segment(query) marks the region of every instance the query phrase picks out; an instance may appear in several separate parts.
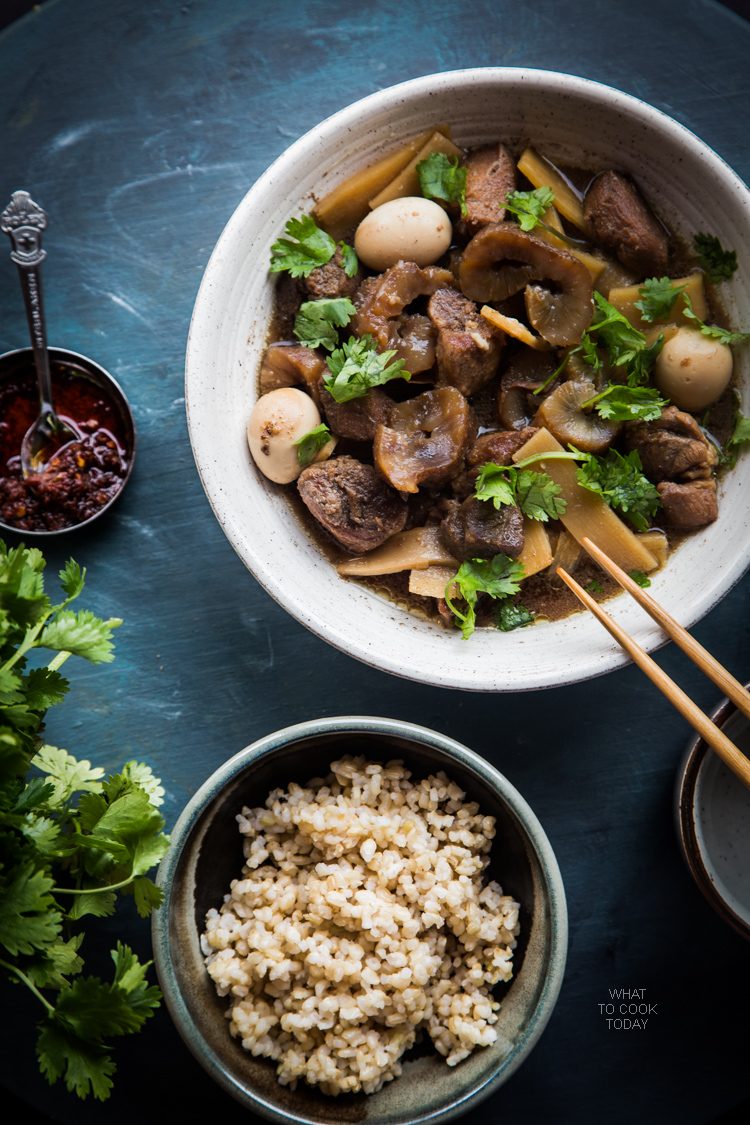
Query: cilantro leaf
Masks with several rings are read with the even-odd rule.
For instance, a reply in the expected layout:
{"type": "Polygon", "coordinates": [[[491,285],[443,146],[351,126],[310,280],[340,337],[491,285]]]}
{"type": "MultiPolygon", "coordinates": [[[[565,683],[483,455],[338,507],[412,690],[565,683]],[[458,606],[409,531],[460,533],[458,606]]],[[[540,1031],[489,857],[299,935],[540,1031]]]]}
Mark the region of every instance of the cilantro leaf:
{"type": "Polygon", "coordinates": [[[737,461],[739,452],[739,447],[750,442],[750,417],[745,416],[737,409],[735,415],[735,420],[732,434],[726,443],[730,467],[734,467],[737,461]]]}
{"type": "Polygon", "coordinates": [[[0,945],[5,947],[10,955],[29,954],[55,941],[60,931],[62,916],[55,908],[54,899],[50,893],[54,880],[43,870],[38,870],[32,861],[26,860],[0,882],[0,945]]]}
{"type": "Polygon", "coordinates": [[[77,920],[88,915],[95,917],[107,917],[114,914],[116,905],[116,893],[112,891],[93,891],[74,896],[72,905],[68,911],[68,919],[77,920]]]}
{"type": "Polygon", "coordinates": [[[106,1100],[113,1086],[110,1076],[115,1072],[115,1065],[105,1048],[99,1044],[88,1043],[52,1019],[46,1019],[40,1026],[40,1033],[37,1045],[37,1052],[41,1070],[51,1085],[63,1076],[68,1090],[75,1093],[84,1100],[90,1092],[101,1101],[106,1100]]]}
{"type": "Polygon", "coordinates": [[[629,576],[642,588],[648,588],[652,583],[645,573],[639,570],[633,570],[629,572],[629,576]]]}
{"type": "Polygon", "coordinates": [[[698,263],[704,270],[710,282],[717,283],[723,280],[730,280],[737,268],[737,256],[735,251],[725,251],[717,237],[713,235],[700,232],[693,236],[693,245],[698,263]]]}
{"type": "Polygon", "coordinates": [[[562,489],[545,473],[535,472],[513,466],[500,466],[492,462],[486,462],[478,474],[475,495],[480,500],[491,501],[496,509],[508,504],[516,504],[527,517],[544,522],[550,518],[557,519],[566,511],[566,501],[561,497],[562,489]]]}
{"type": "Polygon", "coordinates": [[[520,226],[523,231],[531,231],[538,225],[544,225],[541,218],[554,202],[555,194],[553,190],[545,185],[530,191],[513,191],[506,196],[505,208],[510,211],[518,217],[520,226]]]}
{"type": "Polygon", "coordinates": [[[24,693],[27,705],[32,709],[38,711],[46,711],[49,707],[61,703],[69,687],[69,682],[58,672],[45,667],[32,668],[24,677],[23,682],[24,693]]]}
{"type": "Polygon", "coordinates": [[[121,772],[122,777],[135,783],[146,793],[150,802],[154,806],[162,805],[165,792],[160,779],[155,776],[149,766],[135,760],[129,760],[124,766],[121,772]]]}
{"type": "Polygon", "coordinates": [[[602,418],[620,421],[642,420],[647,421],[658,419],[661,415],[662,409],[668,405],[668,400],[662,399],[656,389],[645,387],[633,387],[616,384],[610,384],[603,392],[583,404],[582,408],[593,405],[602,418]]]}
{"type": "Polygon", "coordinates": [[[329,262],[336,250],[336,244],[333,238],[318,227],[311,217],[303,215],[299,218],[290,218],[285,225],[285,233],[290,237],[278,239],[271,247],[271,262],[269,267],[271,272],[288,271],[292,277],[308,276],[316,268],[329,262]]]}
{"type": "Polygon", "coordinates": [[[294,325],[294,335],[308,348],[324,347],[331,352],[339,344],[337,328],[346,326],[356,313],[356,308],[348,297],[324,298],[319,300],[304,302],[301,306],[294,325]]]}
{"type": "Polygon", "coordinates": [[[599,581],[593,578],[584,589],[588,593],[592,595],[600,593],[603,593],[603,587],[599,581]]]}
{"type": "Polygon", "coordinates": [[[78,597],[84,588],[85,573],[73,559],[69,559],[65,566],[60,572],[60,583],[69,601],[78,597]]]}
{"type": "Polygon", "coordinates": [[[462,563],[456,575],[446,587],[445,597],[446,603],[461,624],[463,639],[468,639],[474,631],[476,623],[476,613],[475,608],[478,594],[483,592],[495,599],[501,599],[518,592],[520,582],[525,574],[523,564],[500,553],[491,559],[479,559],[467,560],[462,563]],[[466,613],[458,610],[451,601],[449,592],[454,583],[458,586],[459,593],[467,605],[466,613]]]}
{"type": "Polygon", "coordinates": [[[654,516],[661,505],[661,499],[657,489],[643,473],[642,464],[637,449],[624,455],[611,448],[600,456],[589,454],[587,460],[576,469],[578,483],[587,490],[602,496],[612,508],[624,514],[637,529],[644,531],[649,527],[648,516],[654,516]]]}
{"type": "Polygon", "coordinates": [[[734,332],[715,325],[707,325],[694,311],[690,300],[686,294],[684,298],[685,304],[684,315],[695,322],[700,329],[701,334],[705,335],[710,338],[717,339],[720,343],[729,344],[742,342],[750,338],[750,333],[734,332]]]}
{"type": "Polygon", "coordinates": [[[371,335],[367,333],[359,339],[353,338],[344,342],[341,348],[334,350],[327,360],[330,376],[324,376],[324,385],[338,403],[365,396],[371,388],[385,383],[394,378],[411,379],[410,373],[404,370],[403,360],[389,362],[396,353],[394,349],[379,353],[371,335]]]}
{"type": "Polygon", "coordinates": [[[103,621],[95,616],[90,610],[74,611],[65,609],[59,611],[56,615],[41,631],[36,641],[36,646],[63,650],[82,657],[93,663],[108,662],[113,659],[111,630],[121,624],[121,619],[111,619],[103,621]]]}
{"type": "Polygon", "coordinates": [[[520,604],[505,603],[500,606],[497,621],[497,626],[501,631],[508,632],[520,627],[524,627],[534,622],[536,614],[520,604]]]}
{"type": "Polygon", "coordinates": [[[331,440],[331,433],[326,424],[321,423],[292,444],[298,447],[297,456],[299,464],[305,466],[309,464],[320,450],[331,440]]]}
{"type": "Polygon", "coordinates": [[[337,244],[341,252],[341,263],[347,276],[352,277],[356,274],[359,264],[357,256],[354,249],[342,241],[337,244]]]}
{"type": "Polygon", "coordinates": [[[48,799],[48,804],[59,805],[67,801],[74,792],[83,791],[96,793],[101,791],[102,786],[99,779],[104,778],[104,770],[99,767],[91,767],[91,762],[85,759],[78,761],[64,749],[45,744],[32,759],[31,764],[50,776],[54,786],[54,792],[48,799]]]}
{"type": "Polygon", "coordinates": [[[634,303],[634,307],[639,310],[643,320],[650,322],[665,320],[669,319],[672,309],[680,294],[687,286],[674,286],[670,278],[666,277],[658,278],[654,277],[647,280],[638,290],[641,300],[634,303]]]}
{"type": "Polygon", "coordinates": [[[458,156],[450,157],[446,154],[433,152],[416,165],[421,190],[424,197],[440,200],[444,202],[459,204],[463,217],[468,215],[465,198],[467,168],[459,165],[458,156]]]}

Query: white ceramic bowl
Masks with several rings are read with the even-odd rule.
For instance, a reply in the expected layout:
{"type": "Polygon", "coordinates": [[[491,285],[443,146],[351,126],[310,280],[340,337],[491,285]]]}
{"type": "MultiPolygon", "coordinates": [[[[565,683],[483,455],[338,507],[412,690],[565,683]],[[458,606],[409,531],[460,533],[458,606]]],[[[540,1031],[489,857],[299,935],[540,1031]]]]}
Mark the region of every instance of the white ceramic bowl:
{"type": "MultiPolygon", "coordinates": [[[[750,278],[750,192],[736,174],[700,139],[656,109],[619,91],[574,76],[525,69],[485,68],[427,76],[375,93],[330,117],[293,144],[252,187],[228,223],[207,266],[192,318],[186,361],[186,399],[190,434],[197,466],[213,509],[230,542],[260,583],[295,618],[334,646],[373,666],[426,683],[469,690],[516,691],[570,683],[602,674],[628,661],[590,614],[579,614],[556,624],[542,623],[506,634],[493,630],[478,630],[470,639],[417,618],[357,584],[341,580],[297,521],[279,490],[256,471],[248,453],[244,427],[257,396],[257,377],[272,308],[273,285],[267,270],[271,247],[290,216],[309,210],[314,199],[434,123],[450,121],[457,144],[474,146],[494,140],[531,140],[555,161],[594,168],[615,167],[633,174],[665,220],[689,240],[696,231],[709,231],[738,252],[739,278],[750,278]]],[[[750,457],[720,482],[720,520],[690,538],[653,582],[652,593],[683,625],[690,626],[712,608],[741,576],[750,562],[746,489],[750,481],[750,457]]],[[[630,599],[618,598],[608,608],[646,650],[654,649],[664,637],[630,599]]],[[[733,326],[750,328],[750,291],[737,280],[724,285],[722,296],[733,326]]],[[[747,385],[747,357],[739,351],[742,383],[747,385]]]]}

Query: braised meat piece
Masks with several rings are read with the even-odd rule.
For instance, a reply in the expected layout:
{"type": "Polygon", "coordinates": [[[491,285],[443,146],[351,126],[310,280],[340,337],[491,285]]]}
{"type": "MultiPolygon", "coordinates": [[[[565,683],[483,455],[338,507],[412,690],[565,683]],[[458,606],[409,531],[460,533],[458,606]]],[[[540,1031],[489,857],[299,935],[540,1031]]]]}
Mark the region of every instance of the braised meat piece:
{"type": "Polygon", "coordinates": [[[467,397],[475,393],[491,379],[497,368],[502,347],[502,338],[493,333],[473,302],[464,297],[457,289],[447,287],[438,289],[429,300],[428,315],[438,330],[436,353],[438,372],[437,385],[453,385],[467,397]]]}
{"type": "Polygon", "coordinates": [[[521,430],[500,431],[482,434],[476,441],[467,454],[467,465],[471,467],[480,466],[488,462],[503,466],[508,466],[512,464],[512,457],[537,431],[537,427],[525,427],[521,430]]]}
{"type": "Polygon", "coordinates": [[[383,480],[372,466],[365,465],[348,455],[308,466],[298,478],[298,489],[303,501],[313,516],[336,542],[347,551],[359,553],[373,549],[404,528],[407,516],[407,504],[383,480]]]}
{"type": "Polygon", "coordinates": [[[626,427],[625,445],[629,450],[637,449],[646,476],[653,481],[709,479],[718,460],[714,447],[708,442],[691,416],[679,411],[673,406],[663,411],[660,419],[626,427]]]}
{"type": "Polygon", "coordinates": [[[619,172],[608,171],[597,176],[587,190],[584,202],[584,216],[594,238],[604,249],[613,253],[626,268],[640,275],[661,275],[667,270],[668,238],[667,233],[652,213],[633,181],[619,172]]]}
{"type": "Polygon", "coordinates": [[[503,372],[496,396],[497,412],[503,425],[509,429],[522,430],[528,426],[538,409],[541,398],[558,387],[559,378],[548,382],[558,366],[557,360],[552,354],[525,347],[515,354],[503,372]],[[539,394],[533,393],[546,382],[545,390],[539,394]]]}
{"type": "Polygon", "coordinates": [[[279,388],[295,386],[305,387],[316,403],[320,407],[323,374],[328,371],[327,365],[317,352],[303,345],[280,342],[269,345],[263,357],[260,374],[260,391],[262,395],[279,388]]]}
{"type": "Polygon", "coordinates": [[[493,504],[470,496],[460,504],[441,522],[440,529],[445,545],[454,556],[461,561],[473,558],[492,558],[499,553],[515,559],[523,548],[524,541],[522,513],[516,505],[503,505],[496,509],[493,504]]]}
{"type": "Polygon", "coordinates": [[[685,529],[698,528],[716,520],[718,516],[718,506],[715,480],[696,480],[685,484],[666,481],[656,484],[663,506],[663,518],[665,523],[672,527],[685,529]]]}
{"type": "Polygon", "coordinates": [[[363,280],[364,274],[360,266],[353,276],[349,277],[345,272],[341,247],[339,245],[329,262],[312,270],[304,282],[310,299],[314,300],[328,298],[352,297],[363,280]]]}
{"type": "Polygon", "coordinates": [[[472,234],[486,224],[501,221],[505,214],[505,201],[508,194],[516,189],[516,172],[515,161],[506,147],[501,144],[494,144],[472,151],[466,161],[467,172],[465,197],[468,214],[464,222],[472,234]]]}
{"type": "Polygon", "coordinates": [[[294,324],[302,303],[309,299],[303,278],[294,278],[287,271],[276,275],[273,333],[274,338],[280,340],[292,340],[294,324]]]}
{"type": "Polygon", "coordinates": [[[385,424],[392,401],[380,387],[373,387],[362,397],[338,403],[323,385],[320,392],[321,405],[331,432],[340,437],[356,441],[373,441],[379,425],[385,424]]]}

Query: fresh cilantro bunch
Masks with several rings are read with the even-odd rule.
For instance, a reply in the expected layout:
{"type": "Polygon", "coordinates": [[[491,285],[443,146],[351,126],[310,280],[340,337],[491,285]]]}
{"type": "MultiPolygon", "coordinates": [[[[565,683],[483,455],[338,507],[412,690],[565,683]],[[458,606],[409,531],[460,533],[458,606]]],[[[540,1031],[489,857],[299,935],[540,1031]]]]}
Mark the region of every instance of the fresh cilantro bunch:
{"type": "Polygon", "coordinates": [[[475,496],[480,500],[492,502],[497,510],[503,505],[516,504],[527,517],[544,522],[561,517],[566,509],[566,501],[561,497],[562,489],[552,481],[548,474],[536,472],[511,466],[500,466],[492,462],[487,462],[482,467],[477,478],[475,496]]]}
{"type": "Polygon", "coordinates": [[[649,526],[648,516],[654,516],[661,505],[661,499],[657,489],[644,474],[642,464],[637,449],[625,455],[610,447],[603,455],[582,454],[583,464],[576,469],[578,483],[586,489],[603,497],[613,509],[622,512],[638,530],[645,531],[649,526]]]}
{"type": "MultiPolygon", "coordinates": [[[[289,219],[285,225],[285,233],[290,237],[278,239],[271,247],[270,272],[288,271],[292,277],[307,277],[315,268],[327,264],[336,252],[337,244],[332,237],[318,227],[310,216],[289,219]]],[[[348,277],[353,275],[357,272],[358,262],[354,250],[343,242],[338,242],[342,252],[343,267],[348,277]]]]}
{"type": "Polygon", "coordinates": [[[668,320],[679,295],[687,286],[675,286],[669,277],[658,278],[654,277],[645,281],[643,285],[638,289],[640,300],[635,302],[634,306],[639,312],[643,320],[650,323],[668,320]]]}
{"type": "Polygon", "coordinates": [[[0,966],[12,982],[26,985],[43,1007],[37,1050],[41,1069],[51,1083],[63,1077],[69,1090],[103,1099],[108,1096],[115,1068],[105,1040],[136,1031],[159,1003],[159,989],[146,985],[146,966],[122,943],[113,951],[114,973],[111,983],[80,974],[84,964],[79,952],[84,935],[77,926],[85,915],[101,917],[114,913],[116,890],[133,895],[139,914],[146,915],[161,902],[162,893],[145,874],[163,856],[169,843],[157,808],[164,791],[147,766],[129,761],[120,773],[103,780],[103,770],[43,742],[40,733],[47,708],[62,701],[69,685],[58,669],[73,654],[95,663],[112,660],[111,630],[122,622],[115,618],[104,622],[87,610],[68,609],[83,589],[85,574],[71,559],[59,574],[65,598],[54,606],[43,589],[44,558],[38,550],[21,547],[9,551],[0,541],[0,966]],[[33,650],[54,650],[46,666],[28,665],[33,650]]]}
{"type": "Polygon", "coordinates": [[[321,423],[292,444],[297,447],[297,458],[300,465],[305,466],[309,464],[320,450],[331,440],[331,433],[325,423],[321,423]]]}
{"type": "Polygon", "coordinates": [[[327,360],[330,376],[324,376],[324,385],[338,403],[342,403],[358,397],[364,397],[372,387],[378,386],[398,377],[410,380],[410,373],[404,370],[403,360],[389,362],[395,354],[395,350],[378,351],[371,334],[367,333],[360,338],[353,338],[344,342],[341,348],[334,350],[327,360]]]}
{"type": "Polygon", "coordinates": [[[459,166],[458,156],[449,157],[448,154],[432,152],[423,160],[418,163],[416,167],[422,193],[426,197],[448,203],[458,203],[463,217],[468,215],[465,196],[467,171],[465,166],[459,166]]]}
{"type": "Polygon", "coordinates": [[[448,583],[445,593],[445,599],[448,606],[461,625],[463,638],[468,639],[475,630],[476,622],[476,602],[479,593],[485,593],[494,599],[502,600],[518,592],[520,582],[525,575],[523,564],[504,555],[499,554],[490,559],[475,559],[463,561],[455,577],[448,583]],[[457,609],[450,599],[450,590],[454,583],[458,586],[460,596],[466,604],[466,612],[457,609]]]}
{"type": "Polygon", "coordinates": [[[339,346],[338,328],[345,327],[356,313],[356,308],[348,297],[326,298],[303,303],[295,320],[293,332],[303,345],[310,348],[322,347],[331,352],[339,346]]]}
{"type": "Polygon", "coordinates": [[[729,280],[734,274],[738,266],[736,252],[724,250],[720,241],[715,235],[699,232],[693,237],[693,245],[698,263],[705,272],[710,282],[717,283],[723,280],[729,280]]]}
{"type": "Polygon", "coordinates": [[[517,216],[521,230],[529,232],[539,225],[558,236],[559,232],[550,227],[542,221],[542,217],[555,200],[555,194],[553,190],[545,185],[530,191],[512,191],[506,197],[504,205],[506,209],[517,216]]]}

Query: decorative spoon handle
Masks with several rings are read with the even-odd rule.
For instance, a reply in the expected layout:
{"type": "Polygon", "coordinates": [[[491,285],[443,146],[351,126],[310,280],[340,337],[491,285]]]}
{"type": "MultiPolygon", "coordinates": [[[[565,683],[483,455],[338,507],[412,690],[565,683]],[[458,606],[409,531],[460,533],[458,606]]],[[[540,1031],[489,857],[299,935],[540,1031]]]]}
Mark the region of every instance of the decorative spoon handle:
{"type": "Polygon", "coordinates": [[[39,382],[40,395],[43,409],[52,405],[52,393],[42,297],[40,265],[47,255],[41,244],[41,235],[47,224],[47,213],[31,199],[28,192],[20,190],[14,192],[8,205],[0,216],[0,229],[10,237],[12,247],[11,258],[17,265],[20,277],[39,382]]]}

